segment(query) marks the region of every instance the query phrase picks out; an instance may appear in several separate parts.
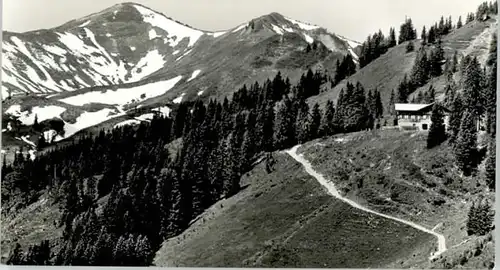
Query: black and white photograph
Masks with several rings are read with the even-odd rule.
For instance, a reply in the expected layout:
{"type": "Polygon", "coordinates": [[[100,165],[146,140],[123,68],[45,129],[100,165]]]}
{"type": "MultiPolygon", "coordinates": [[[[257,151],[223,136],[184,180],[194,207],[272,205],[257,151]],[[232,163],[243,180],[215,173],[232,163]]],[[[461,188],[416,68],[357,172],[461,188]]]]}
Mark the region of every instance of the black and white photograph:
{"type": "Polygon", "coordinates": [[[138,0],[131,2],[116,0],[65,1],[61,0],[4,0],[2,9],[1,108],[1,264],[21,266],[292,268],[476,269],[495,269],[495,212],[498,6],[496,1],[470,0],[253,0],[138,0]]]}

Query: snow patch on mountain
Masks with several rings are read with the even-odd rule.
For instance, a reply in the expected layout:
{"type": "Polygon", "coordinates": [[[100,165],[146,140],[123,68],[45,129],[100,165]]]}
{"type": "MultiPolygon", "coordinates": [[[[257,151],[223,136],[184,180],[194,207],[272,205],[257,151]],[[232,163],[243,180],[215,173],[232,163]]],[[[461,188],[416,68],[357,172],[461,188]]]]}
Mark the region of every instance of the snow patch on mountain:
{"type": "Polygon", "coordinates": [[[282,35],[284,34],[283,30],[279,27],[273,24],[272,25],[273,31],[274,31],[279,34],[282,35]]]}
{"type": "Polygon", "coordinates": [[[312,44],[314,41],[314,39],[310,36],[304,33],[304,36],[307,42],[312,44]]]}
{"type": "Polygon", "coordinates": [[[173,100],[173,104],[174,103],[178,104],[182,102],[182,100],[185,95],[185,93],[182,93],[180,96],[173,100]]]}
{"type": "Polygon", "coordinates": [[[108,120],[114,118],[124,115],[126,113],[119,113],[111,114],[116,111],[113,109],[106,108],[95,112],[84,112],[77,118],[75,123],[73,124],[65,122],[64,130],[65,130],[64,136],[60,135],[56,136],[54,140],[56,142],[72,136],[81,130],[85,129],[89,127],[93,126],[108,120]]]}
{"type": "Polygon", "coordinates": [[[107,90],[106,92],[96,91],[89,92],[73,96],[59,100],[59,101],[73,105],[80,106],[91,103],[97,103],[113,105],[124,105],[135,100],[146,99],[153,98],[164,94],[176,85],[184,76],[177,76],[177,77],[167,80],[155,82],[139,86],[128,88],[120,88],[116,90],[107,90]]]}
{"type": "Polygon", "coordinates": [[[165,106],[161,107],[160,107],[152,109],[151,111],[157,112],[161,114],[166,117],[168,117],[169,116],[171,111],[172,111],[169,107],[165,106]]]}
{"type": "Polygon", "coordinates": [[[342,40],[348,44],[348,50],[349,52],[352,56],[355,61],[359,61],[359,56],[352,50],[362,44],[361,43],[354,41],[339,35],[338,37],[342,40]]]}
{"type": "MultiPolygon", "coordinates": [[[[31,65],[26,65],[26,69],[25,71],[28,78],[32,81],[36,81],[37,84],[49,89],[54,90],[58,89],[60,86],[57,85],[45,68],[41,66],[40,62],[30,51],[27,47],[25,43],[18,38],[14,36],[9,39],[13,42],[15,47],[14,49],[25,55],[29,59],[33,62],[34,66],[42,73],[43,77],[38,74],[31,65]]],[[[12,73],[15,69],[12,63],[5,63],[5,65],[12,73]]],[[[17,56],[12,58],[14,59],[8,58],[6,59],[17,61],[17,56]]],[[[21,87],[22,90],[25,87],[21,87]]]]}
{"type": "Polygon", "coordinates": [[[228,32],[224,31],[222,32],[217,32],[213,33],[213,37],[217,38],[218,37],[223,35],[227,33],[228,32]]]}
{"type": "Polygon", "coordinates": [[[37,121],[40,122],[50,119],[55,118],[59,118],[62,113],[67,110],[66,108],[58,106],[53,105],[40,107],[41,106],[36,106],[31,109],[31,112],[27,110],[28,111],[21,111],[21,105],[12,105],[6,110],[4,114],[13,116],[18,118],[19,121],[24,125],[28,126],[34,124],[35,116],[37,117],[37,121]]]}
{"type": "Polygon", "coordinates": [[[164,66],[166,62],[161,54],[156,50],[152,50],[147,53],[143,58],[141,58],[135,67],[131,72],[135,79],[138,81],[150,75],[160,69],[164,66]]]}
{"type": "Polygon", "coordinates": [[[57,135],[57,131],[56,131],[52,129],[50,130],[48,130],[43,132],[43,136],[46,142],[47,142],[51,143],[57,135]]]}
{"type": "Polygon", "coordinates": [[[11,105],[4,113],[4,114],[8,114],[19,117],[21,114],[21,106],[16,104],[17,105],[11,105]]]}
{"type": "Polygon", "coordinates": [[[338,36],[339,38],[348,43],[349,46],[354,49],[355,48],[360,45],[362,44],[358,42],[357,42],[339,35],[338,36]]]}
{"type": "Polygon", "coordinates": [[[29,136],[23,136],[22,135],[21,140],[30,145],[36,147],[35,143],[33,143],[33,142],[29,140],[29,136]]]}
{"type": "MultiPolygon", "coordinates": [[[[86,38],[88,38],[92,44],[92,46],[87,45],[83,40],[70,33],[57,33],[59,36],[59,41],[63,43],[70,53],[76,57],[84,59],[83,62],[89,65],[90,69],[85,70],[88,76],[90,76],[97,85],[107,85],[110,83],[103,79],[103,76],[113,83],[118,84],[123,81],[127,81],[125,78],[128,72],[123,62],[117,64],[109,54],[97,41],[93,32],[86,28],[83,28],[86,34],[86,38]]],[[[133,77],[130,81],[137,81],[133,77]]]]}
{"type": "Polygon", "coordinates": [[[188,82],[196,78],[201,72],[201,70],[195,70],[192,74],[190,78],[187,80],[188,82]]]}
{"type": "Polygon", "coordinates": [[[202,31],[196,30],[178,23],[174,21],[169,19],[162,15],[144,7],[138,5],[134,5],[137,11],[142,15],[144,22],[148,23],[165,31],[169,34],[170,45],[176,47],[179,42],[185,38],[189,38],[189,47],[193,46],[204,33],[202,31]],[[173,40],[174,35],[177,39],[173,40]]]}
{"type": "Polygon", "coordinates": [[[189,50],[182,55],[178,58],[175,60],[178,61],[180,60],[188,54],[191,53],[192,49],[189,50]]]}
{"type": "Polygon", "coordinates": [[[140,124],[141,121],[134,119],[128,119],[130,120],[126,120],[116,124],[115,126],[114,124],[114,128],[117,128],[129,125],[135,125],[140,124]]]}
{"type": "Polygon", "coordinates": [[[159,37],[154,29],[151,29],[148,34],[149,34],[149,39],[152,40],[156,38],[157,37],[159,37]]]}
{"type": "Polygon", "coordinates": [[[89,25],[91,21],[89,20],[85,22],[82,24],[78,26],[80,27],[84,27],[88,25],[88,23],[89,25]]]}
{"type": "Polygon", "coordinates": [[[300,22],[290,18],[285,17],[285,19],[301,28],[302,29],[308,31],[320,28],[321,27],[317,26],[300,22]]]}
{"type": "Polygon", "coordinates": [[[136,120],[141,121],[148,121],[148,122],[154,118],[154,113],[146,113],[148,114],[143,114],[137,117],[135,117],[136,120]]]}

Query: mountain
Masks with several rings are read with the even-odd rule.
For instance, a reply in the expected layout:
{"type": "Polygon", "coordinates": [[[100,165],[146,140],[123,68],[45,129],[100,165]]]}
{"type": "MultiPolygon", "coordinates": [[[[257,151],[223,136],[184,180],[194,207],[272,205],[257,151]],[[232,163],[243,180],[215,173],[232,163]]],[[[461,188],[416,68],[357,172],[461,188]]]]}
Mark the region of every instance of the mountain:
{"type": "MultiPolygon", "coordinates": [[[[148,113],[146,108],[157,109],[166,105],[170,107],[182,101],[228,97],[244,84],[252,85],[256,80],[262,83],[280,72],[294,83],[308,68],[333,70],[335,61],[351,53],[356,60],[354,50],[358,43],[329,32],[323,28],[294,20],[277,13],[262,16],[225,31],[213,32],[195,29],[137,3],[122,3],[88,16],[68,22],[58,27],[21,33],[4,32],[2,76],[3,117],[6,123],[11,120],[20,120],[19,126],[32,124],[36,115],[39,121],[54,119],[64,122],[64,134],[58,131],[57,140],[65,139],[82,130],[109,120],[126,118],[127,113],[140,107],[148,113]],[[5,100],[10,94],[13,99],[5,100]]],[[[24,135],[27,139],[30,134],[15,134],[11,141],[18,143],[24,135]]]]}
{"type": "Polygon", "coordinates": [[[123,3],[94,14],[69,22],[56,28],[22,33],[4,32],[3,79],[2,96],[7,98],[9,91],[14,95],[20,93],[54,93],[92,88],[100,86],[125,85],[138,82],[152,82],[182,76],[183,80],[176,88],[176,93],[189,92],[195,96],[199,91],[208,90],[214,94],[227,94],[211,88],[235,88],[246,82],[253,82],[257,78],[262,78],[277,69],[288,69],[292,72],[296,70],[300,60],[299,52],[309,43],[318,42],[324,45],[324,55],[310,61],[309,65],[316,64],[331,54],[346,54],[353,49],[348,41],[328,32],[322,28],[293,20],[276,13],[266,15],[226,31],[214,32],[199,30],[176,21],[141,5],[132,3],[123,3]],[[259,74],[254,74],[254,68],[266,68],[259,74]],[[200,83],[190,82],[196,77],[200,83]],[[188,91],[196,87],[198,91],[188,91]]]}
{"type": "MultiPolygon", "coordinates": [[[[465,25],[454,27],[450,20],[432,28],[440,33],[426,44],[415,37],[410,18],[402,25],[400,35],[407,38],[398,45],[379,34],[362,44],[272,12],[225,31],[207,32],[183,25],[139,5],[125,3],[47,31],[59,50],[71,50],[71,44],[84,44],[61,57],[75,60],[73,77],[91,82],[100,78],[99,85],[74,89],[15,95],[3,100],[2,158],[1,261],[9,265],[277,267],[386,268],[450,269],[455,268],[494,269],[495,242],[493,221],[495,190],[495,122],[496,50],[496,6],[484,2],[475,14],[468,14],[465,25]],[[403,88],[414,96],[434,85],[439,96],[449,101],[432,109],[430,131],[399,128],[387,97],[409,71],[418,71],[403,88]],[[124,66],[125,56],[111,59],[113,50],[123,45],[144,55],[129,54],[129,59],[146,64],[132,70],[101,75],[100,66],[124,66]],[[115,23],[122,11],[128,23],[115,23]],[[159,56],[142,60],[150,51],[156,51],[159,56]],[[478,128],[473,121],[484,118],[488,120],[478,128]],[[457,85],[442,94],[444,84],[457,85]],[[339,63],[333,79],[330,70],[339,63]],[[437,67],[448,67],[444,76],[437,67]],[[456,51],[458,60],[449,61],[456,51]],[[159,58],[161,63],[149,69],[159,58]],[[119,35],[122,39],[110,45],[119,35]],[[345,94],[335,103],[341,91],[345,94]]],[[[33,32],[9,35],[11,54],[27,56],[10,61],[14,78],[36,84],[36,70],[51,60],[35,62],[31,48],[51,43],[18,41],[44,35],[33,32]]]]}

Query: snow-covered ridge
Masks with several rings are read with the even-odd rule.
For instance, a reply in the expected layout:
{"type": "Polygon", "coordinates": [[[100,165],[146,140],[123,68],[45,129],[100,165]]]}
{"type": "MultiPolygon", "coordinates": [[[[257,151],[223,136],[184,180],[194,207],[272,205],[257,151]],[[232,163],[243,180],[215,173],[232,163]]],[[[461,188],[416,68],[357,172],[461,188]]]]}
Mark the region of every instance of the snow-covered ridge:
{"type": "Polygon", "coordinates": [[[307,31],[314,30],[320,28],[319,26],[309,24],[300,22],[296,20],[289,18],[286,17],[284,18],[293,24],[297,25],[302,29],[307,31]]]}
{"type": "Polygon", "coordinates": [[[189,47],[192,47],[204,33],[203,31],[196,30],[176,22],[168,18],[163,15],[142,6],[138,5],[133,5],[137,10],[143,17],[144,22],[148,23],[153,26],[161,29],[168,33],[169,42],[171,46],[177,46],[181,40],[185,38],[189,38],[189,47]]]}

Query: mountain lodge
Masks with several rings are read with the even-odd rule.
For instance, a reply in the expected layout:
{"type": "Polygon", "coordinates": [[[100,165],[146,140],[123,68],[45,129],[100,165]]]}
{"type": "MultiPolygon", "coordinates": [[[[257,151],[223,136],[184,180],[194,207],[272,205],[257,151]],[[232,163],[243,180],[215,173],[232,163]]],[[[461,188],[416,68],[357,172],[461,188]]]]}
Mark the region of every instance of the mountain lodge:
{"type": "MultiPolygon", "coordinates": [[[[426,104],[418,104],[396,103],[395,106],[395,110],[397,117],[397,125],[400,129],[405,130],[429,130],[431,123],[431,114],[434,103],[426,104]]],[[[444,117],[444,121],[446,128],[448,125],[448,117],[449,110],[442,106],[444,117]]]]}

